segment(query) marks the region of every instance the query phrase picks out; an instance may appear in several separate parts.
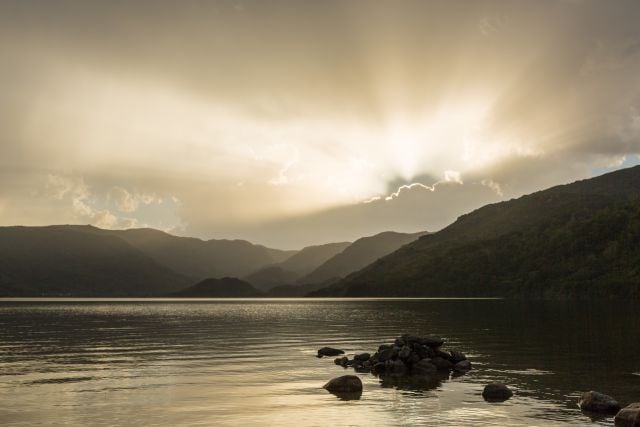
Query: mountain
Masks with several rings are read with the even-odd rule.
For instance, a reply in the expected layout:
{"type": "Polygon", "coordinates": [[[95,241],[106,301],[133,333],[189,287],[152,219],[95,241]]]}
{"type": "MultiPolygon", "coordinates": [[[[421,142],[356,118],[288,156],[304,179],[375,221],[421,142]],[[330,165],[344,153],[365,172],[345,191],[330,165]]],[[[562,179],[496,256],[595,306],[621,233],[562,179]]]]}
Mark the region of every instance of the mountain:
{"type": "Polygon", "coordinates": [[[138,249],[116,236],[106,233],[97,233],[93,227],[83,226],[51,226],[47,227],[0,227],[0,296],[75,296],[79,297],[112,296],[150,296],[168,293],[186,286],[191,280],[158,263],[138,249]]]}
{"type": "Polygon", "coordinates": [[[152,296],[165,295],[207,277],[241,276],[264,266],[285,260],[296,251],[281,251],[239,240],[202,240],[193,238],[177,237],[154,229],[135,229],[123,231],[105,230],[90,226],[70,226],[24,227],[0,227],[0,296],[152,296]]]}
{"type": "Polygon", "coordinates": [[[287,285],[294,285],[300,277],[306,275],[332,257],[341,252],[352,243],[348,242],[339,242],[321,245],[305,247],[285,260],[277,264],[270,265],[244,277],[244,279],[256,287],[263,290],[267,290],[276,286],[287,285]]]}
{"type": "Polygon", "coordinates": [[[235,278],[226,277],[219,279],[206,279],[194,285],[173,293],[169,296],[175,297],[198,298],[232,298],[255,297],[262,296],[262,293],[256,289],[250,284],[242,280],[235,278]]]}
{"type": "Polygon", "coordinates": [[[242,240],[204,240],[186,237],[177,237],[155,229],[133,229],[121,231],[102,231],[114,234],[126,241],[161,264],[179,273],[197,280],[213,277],[218,278],[228,276],[241,277],[265,266],[283,261],[296,253],[296,251],[284,251],[269,248],[242,240]]]}
{"type": "Polygon", "coordinates": [[[322,264],[351,245],[351,242],[339,242],[306,247],[279,264],[279,266],[285,270],[293,272],[301,276],[308,274],[322,264]]]}
{"type": "Polygon", "coordinates": [[[610,298],[615,297],[640,298],[640,165],[593,178],[555,187],[515,199],[485,206],[461,217],[453,224],[436,233],[424,236],[335,284],[311,294],[315,296],[431,296],[468,297],[489,296],[535,298],[574,298],[587,297],[610,298]]]}
{"type": "Polygon", "coordinates": [[[370,264],[379,258],[389,254],[398,249],[404,245],[414,241],[426,233],[400,233],[388,231],[380,233],[375,235],[358,239],[342,251],[329,259],[310,273],[300,279],[299,283],[320,283],[341,278],[346,276],[353,272],[357,271],[370,264]]]}
{"type": "Polygon", "coordinates": [[[243,280],[247,281],[260,290],[267,290],[276,286],[290,284],[294,283],[299,276],[295,273],[284,269],[278,265],[272,265],[261,269],[256,272],[244,277],[243,280]]]}

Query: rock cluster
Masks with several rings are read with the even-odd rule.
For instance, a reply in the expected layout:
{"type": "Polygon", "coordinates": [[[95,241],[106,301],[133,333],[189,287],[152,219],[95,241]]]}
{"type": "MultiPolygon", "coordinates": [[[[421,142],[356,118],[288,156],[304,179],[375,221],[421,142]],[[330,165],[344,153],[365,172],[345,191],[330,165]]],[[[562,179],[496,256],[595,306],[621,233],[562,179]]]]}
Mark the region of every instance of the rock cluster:
{"type": "Polygon", "coordinates": [[[441,348],[444,343],[443,339],[435,337],[420,337],[405,334],[395,339],[394,344],[382,344],[374,354],[366,353],[357,354],[351,359],[345,356],[335,359],[336,364],[345,367],[352,367],[357,372],[370,372],[376,375],[433,375],[439,372],[455,371],[461,373],[465,373],[471,369],[471,364],[463,353],[458,351],[446,351],[441,348]]]}

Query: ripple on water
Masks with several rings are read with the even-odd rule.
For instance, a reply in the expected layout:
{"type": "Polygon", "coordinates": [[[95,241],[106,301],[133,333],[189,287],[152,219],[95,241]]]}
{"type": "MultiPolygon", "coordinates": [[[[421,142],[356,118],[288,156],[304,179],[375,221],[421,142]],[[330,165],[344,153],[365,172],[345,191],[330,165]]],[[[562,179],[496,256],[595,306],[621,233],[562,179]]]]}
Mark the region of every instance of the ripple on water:
{"type": "MultiPolygon", "coordinates": [[[[602,389],[622,401],[632,401],[640,372],[640,362],[619,372],[618,354],[625,352],[639,353],[640,322],[634,312],[616,307],[614,316],[604,307],[489,301],[401,300],[339,301],[242,301],[176,302],[26,303],[0,304],[0,401],[11,403],[2,414],[4,424],[45,424],[54,418],[71,425],[147,424],[254,425],[303,425],[332,424],[372,425],[507,426],[536,425],[583,425],[593,423],[575,407],[575,396],[585,389],[602,389]],[[330,378],[353,372],[334,365],[333,358],[315,358],[317,349],[326,345],[344,349],[348,355],[364,351],[371,352],[403,332],[444,336],[450,345],[466,353],[475,367],[469,374],[425,383],[382,380],[369,374],[359,374],[365,386],[361,401],[340,401],[320,387],[330,378]],[[502,381],[514,389],[515,396],[503,404],[489,404],[480,397],[484,383],[502,381]],[[604,364],[611,369],[596,369],[604,364]]],[[[613,425],[611,417],[593,421],[597,425],[613,425]]]]}

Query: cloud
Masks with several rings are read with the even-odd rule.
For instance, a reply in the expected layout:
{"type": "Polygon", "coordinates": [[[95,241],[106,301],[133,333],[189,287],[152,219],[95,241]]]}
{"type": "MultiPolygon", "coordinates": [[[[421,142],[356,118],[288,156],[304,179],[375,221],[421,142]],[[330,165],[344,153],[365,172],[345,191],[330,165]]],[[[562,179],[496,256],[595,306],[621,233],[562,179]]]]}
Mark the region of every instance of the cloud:
{"type": "Polygon", "coordinates": [[[239,237],[291,246],[389,229],[409,230],[438,228],[454,220],[463,209],[582,178],[640,152],[640,54],[640,5],[636,2],[567,1],[550,4],[481,0],[471,5],[452,2],[373,2],[363,9],[350,2],[277,2],[284,7],[269,7],[258,1],[246,1],[240,14],[232,3],[195,2],[184,8],[162,0],[152,9],[145,2],[71,2],[64,8],[52,3],[7,0],[0,3],[0,224],[99,223],[113,228],[146,225],[204,237],[239,237]]]}
{"type": "MultiPolygon", "coordinates": [[[[436,231],[454,221],[458,216],[483,205],[501,200],[495,189],[481,183],[468,182],[464,184],[452,181],[442,181],[430,187],[419,183],[404,185],[391,194],[374,198],[361,202],[304,215],[300,215],[256,224],[245,224],[239,227],[229,223],[216,225],[216,233],[211,237],[222,238],[245,238],[275,247],[296,248],[307,245],[343,240],[354,240],[360,237],[374,234],[387,230],[393,230],[403,232],[436,231]]],[[[186,233],[197,234],[206,228],[206,224],[189,223],[186,233]]]]}
{"type": "Polygon", "coordinates": [[[136,211],[140,205],[149,205],[153,203],[162,203],[162,199],[153,194],[143,193],[132,193],[122,187],[116,186],[111,189],[108,196],[116,205],[117,209],[121,212],[126,213],[131,213],[136,211]]]}

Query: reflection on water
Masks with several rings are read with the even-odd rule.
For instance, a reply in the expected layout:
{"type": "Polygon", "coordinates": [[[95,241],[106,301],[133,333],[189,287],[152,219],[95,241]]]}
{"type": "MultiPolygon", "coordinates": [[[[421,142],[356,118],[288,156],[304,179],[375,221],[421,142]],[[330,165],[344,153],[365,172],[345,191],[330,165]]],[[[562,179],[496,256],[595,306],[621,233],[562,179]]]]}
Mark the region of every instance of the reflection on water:
{"type": "MultiPolygon", "coordinates": [[[[164,301],[0,302],[0,422],[5,425],[61,424],[80,425],[434,425],[585,425],[593,421],[579,411],[575,403],[582,391],[593,389],[612,395],[625,404],[640,399],[640,339],[640,318],[633,306],[616,303],[550,302],[529,303],[495,300],[334,300],[164,301]],[[331,377],[354,372],[335,365],[332,358],[315,358],[316,350],[325,345],[344,349],[349,354],[375,351],[378,345],[404,333],[441,335],[449,346],[465,352],[475,368],[465,375],[434,379],[423,383],[358,373],[365,386],[360,400],[341,400],[321,388],[331,377]],[[497,381],[507,383],[516,395],[505,403],[489,404],[480,396],[484,384],[497,381]]],[[[593,420],[595,425],[613,425],[612,418],[593,420]]]]}

